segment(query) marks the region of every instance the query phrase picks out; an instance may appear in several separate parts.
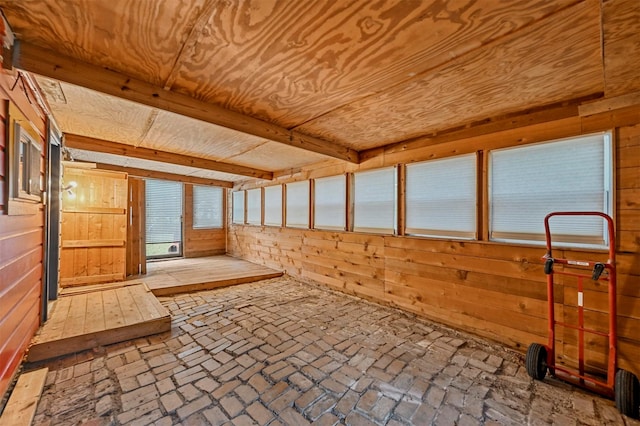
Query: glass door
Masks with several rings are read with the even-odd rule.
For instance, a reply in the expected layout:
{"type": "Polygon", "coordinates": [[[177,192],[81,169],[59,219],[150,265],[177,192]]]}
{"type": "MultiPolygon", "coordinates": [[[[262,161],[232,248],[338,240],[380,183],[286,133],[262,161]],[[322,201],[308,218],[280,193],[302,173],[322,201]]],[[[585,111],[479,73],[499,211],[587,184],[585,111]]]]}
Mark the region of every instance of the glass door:
{"type": "Polygon", "coordinates": [[[148,179],[146,183],[146,259],[153,259],[175,257],[181,257],[183,253],[183,231],[182,227],[183,207],[183,186],[181,182],[176,182],[148,179]]]}

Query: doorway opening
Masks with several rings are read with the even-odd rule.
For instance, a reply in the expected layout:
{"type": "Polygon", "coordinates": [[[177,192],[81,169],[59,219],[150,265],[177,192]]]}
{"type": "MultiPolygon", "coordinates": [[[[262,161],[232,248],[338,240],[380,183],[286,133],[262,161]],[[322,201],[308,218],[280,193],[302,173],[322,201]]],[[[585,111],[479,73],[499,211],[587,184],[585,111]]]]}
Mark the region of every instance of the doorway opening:
{"type": "Polygon", "coordinates": [[[158,259],[178,257],[183,257],[183,183],[151,179],[147,179],[145,187],[146,223],[146,259],[158,259]]]}

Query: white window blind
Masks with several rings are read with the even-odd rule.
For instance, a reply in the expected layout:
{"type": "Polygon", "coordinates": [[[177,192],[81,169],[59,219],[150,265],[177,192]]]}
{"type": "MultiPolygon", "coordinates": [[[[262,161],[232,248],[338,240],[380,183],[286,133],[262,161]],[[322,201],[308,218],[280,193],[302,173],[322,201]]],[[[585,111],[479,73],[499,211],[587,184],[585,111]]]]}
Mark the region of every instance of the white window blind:
{"type": "Polygon", "coordinates": [[[237,191],[233,193],[232,200],[233,204],[232,217],[232,222],[235,224],[244,224],[245,220],[245,209],[244,207],[245,195],[244,191],[237,191]]]}
{"type": "Polygon", "coordinates": [[[406,234],[471,239],[476,238],[476,154],[467,155],[406,165],[406,234]]]}
{"type": "Polygon", "coordinates": [[[223,228],[223,188],[211,186],[205,186],[193,185],[193,229],[223,228]]]}
{"type": "Polygon", "coordinates": [[[286,184],[286,226],[291,227],[308,228],[309,224],[309,181],[303,181],[286,184]]]}
{"type": "Polygon", "coordinates": [[[282,226],[282,185],[264,187],[264,198],[265,196],[264,205],[264,224],[272,226],[282,226]]]}
{"type": "Polygon", "coordinates": [[[314,193],[315,197],[314,222],[315,228],[322,229],[329,229],[344,230],[346,225],[346,177],[344,175],[315,179],[315,188],[314,193]]]}
{"type": "Polygon", "coordinates": [[[261,188],[247,190],[247,224],[260,225],[261,223],[261,188]]]}
{"type": "Polygon", "coordinates": [[[395,167],[380,169],[356,173],[354,175],[354,231],[366,232],[387,233],[392,234],[395,230],[397,205],[396,172],[395,167]]]}
{"type": "MultiPolygon", "coordinates": [[[[596,211],[611,214],[612,174],[611,139],[609,133],[602,133],[529,146],[493,151],[490,155],[490,181],[489,185],[490,207],[490,227],[491,239],[509,241],[544,241],[544,216],[555,211],[596,211]]],[[[552,239],[554,243],[583,246],[602,246],[608,243],[603,219],[596,217],[556,217],[551,220],[552,239]]]]}
{"type": "Polygon", "coordinates": [[[148,248],[147,253],[149,257],[168,254],[180,254],[179,247],[181,246],[182,238],[183,187],[182,183],[162,180],[148,179],[145,184],[146,200],[145,199],[146,215],[146,243],[148,248]],[[152,246],[161,247],[161,251],[153,250],[148,249],[152,246]],[[169,246],[175,246],[177,249],[169,249],[169,246]]]}

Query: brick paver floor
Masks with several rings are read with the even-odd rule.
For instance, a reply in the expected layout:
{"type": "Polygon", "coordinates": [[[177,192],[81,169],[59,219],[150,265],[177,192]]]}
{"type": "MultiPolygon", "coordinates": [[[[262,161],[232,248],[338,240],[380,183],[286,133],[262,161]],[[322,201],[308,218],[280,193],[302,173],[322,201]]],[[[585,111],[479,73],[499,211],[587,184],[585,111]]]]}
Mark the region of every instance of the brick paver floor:
{"type": "Polygon", "coordinates": [[[526,373],[521,356],[503,348],[398,311],[284,277],[263,282],[160,299],[173,316],[173,332],[101,348],[46,363],[50,370],[34,423],[38,425],[58,424],[197,425],[303,425],[310,424],[387,425],[564,424],[640,424],[619,415],[612,402],[576,389],[558,381],[533,382],[526,373]]]}

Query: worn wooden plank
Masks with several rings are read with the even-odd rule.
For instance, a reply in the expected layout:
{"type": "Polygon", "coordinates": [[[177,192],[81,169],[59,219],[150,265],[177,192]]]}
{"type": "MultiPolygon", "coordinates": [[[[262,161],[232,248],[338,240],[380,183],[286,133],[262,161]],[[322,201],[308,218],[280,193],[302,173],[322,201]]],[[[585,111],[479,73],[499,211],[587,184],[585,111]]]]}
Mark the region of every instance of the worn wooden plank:
{"type": "Polygon", "coordinates": [[[62,333],[63,338],[74,336],[81,333],[84,329],[87,316],[87,294],[81,294],[70,299],[70,306],[66,321],[65,321],[62,333]]]}
{"type": "Polygon", "coordinates": [[[36,370],[29,371],[21,374],[0,417],[0,423],[13,426],[28,426],[32,424],[38,403],[44,387],[48,371],[47,367],[36,370]]]}
{"type": "MultiPolygon", "coordinates": [[[[102,291],[87,292],[86,301],[87,311],[86,309],[87,316],[82,333],[90,333],[105,330],[105,312],[102,295],[102,291]]],[[[75,293],[75,297],[81,293],[75,293]]]]}

